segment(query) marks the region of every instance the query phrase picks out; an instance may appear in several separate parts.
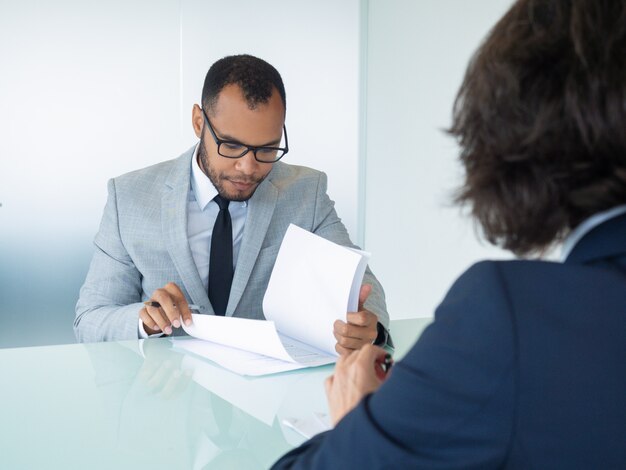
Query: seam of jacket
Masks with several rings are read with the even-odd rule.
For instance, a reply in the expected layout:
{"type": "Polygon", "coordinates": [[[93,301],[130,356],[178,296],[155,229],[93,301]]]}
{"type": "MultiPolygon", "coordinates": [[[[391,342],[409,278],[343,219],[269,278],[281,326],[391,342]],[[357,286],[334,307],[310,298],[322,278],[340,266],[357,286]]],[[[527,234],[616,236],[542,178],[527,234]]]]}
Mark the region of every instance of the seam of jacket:
{"type": "Polygon", "coordinates": [[[511,325],[511,334],[513,342],[513,365],[514,369],[513,374],[513,403],[514,403],[509,443],[504,455],[503,466],[508,462],[512,452],[518,427],[519,413],[519,386],[520,382],[519,345],[519,341],[517,321],[517,317],[509,290],[507,286],[505,273],[504,274],[499,263],[495,263],[495,267],[498,275],[498,280],[502,287],[504,294],[505,300],[509,307],[508,311],[509,313],[511,325]]]}

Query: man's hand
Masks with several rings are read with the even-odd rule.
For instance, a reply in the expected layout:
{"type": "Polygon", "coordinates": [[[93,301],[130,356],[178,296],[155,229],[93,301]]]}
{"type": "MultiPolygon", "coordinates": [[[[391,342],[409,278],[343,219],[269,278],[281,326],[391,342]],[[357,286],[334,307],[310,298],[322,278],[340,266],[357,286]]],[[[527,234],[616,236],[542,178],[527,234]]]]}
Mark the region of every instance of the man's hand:
{"type": "Polygon", "coordinates": [[[371,291],[371,285],[362,285],[360,291],[358,312],[347,312],[347,323],[337,319],[334,324],[334,335],[337,341],[335,348],[340,355],[345,355],[361,348],[365,345],[373,343],[378,336],[377,325],[378,319],[375,314],[363,308],[363,305],[371,291]]]}
{"type": "Polygon", "coordinates": [[[325,380],[325,385],[331,418],[334,426],[360,402],[364,396],[377,390],[386,378],[386,374],[382,366],[387,354],[384,349],[371,345],[365,345],[359,350],[339,358],[336,365],[334,374],[325,380]]]}
{"type": "Polygon", "coordinates": [[[162,332],[168,335],[172,334],[172,327],[177,328],[181,327],[181,317],[187,326],[192,322],[191,312],[187,302],[180,288],[175,283],[171,282],[162,288],[155,290],[150,299],[151,300],[159,303],[161,307],[155,307],[147,306],[140,310],[139,315],[143,323],[145,331],[150,335],[162,332]]]}

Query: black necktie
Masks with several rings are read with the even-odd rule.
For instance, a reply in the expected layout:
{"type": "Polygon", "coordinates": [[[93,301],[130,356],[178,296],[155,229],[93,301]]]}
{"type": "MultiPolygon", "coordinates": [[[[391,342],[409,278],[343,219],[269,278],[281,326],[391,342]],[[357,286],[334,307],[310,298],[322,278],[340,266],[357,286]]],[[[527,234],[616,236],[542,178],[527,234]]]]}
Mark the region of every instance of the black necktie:
{"type": "Polygon", "coordinates": [[[229,200],[223,198],[217,195],[213,200],[217,203],[220,209],[212,232],[209,271],[208,296],[216,315],[225,315],[229,297],[233,276],[233,257],[232,224],[230,215],[228,210],[229,200]]]}

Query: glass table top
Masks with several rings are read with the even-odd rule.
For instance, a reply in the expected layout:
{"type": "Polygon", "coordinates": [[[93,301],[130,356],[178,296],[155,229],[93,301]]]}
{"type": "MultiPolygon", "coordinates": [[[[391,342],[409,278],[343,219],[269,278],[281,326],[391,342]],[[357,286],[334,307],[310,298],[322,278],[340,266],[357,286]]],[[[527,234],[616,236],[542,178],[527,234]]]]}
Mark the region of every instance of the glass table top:
{"type": "MultiPolygon", "coordinates": [[[[328,413],[323,384],[324,379],[332,373],[333,365],[255,378],[242,377],[194,355],[172,350],[169,338],[149,340],[7,349],[0,349],[1,402],[0,467],[13,469],[62,468],[118,469],[123,468],[258,469],[267,468],[285,452],[306,439],[283,423],[286,418],[309,419],[316,413],[328,413]]],[[[405,354],[431,319],[392,320],[391,333],[396,345],[396,360],[405,354]]]]}

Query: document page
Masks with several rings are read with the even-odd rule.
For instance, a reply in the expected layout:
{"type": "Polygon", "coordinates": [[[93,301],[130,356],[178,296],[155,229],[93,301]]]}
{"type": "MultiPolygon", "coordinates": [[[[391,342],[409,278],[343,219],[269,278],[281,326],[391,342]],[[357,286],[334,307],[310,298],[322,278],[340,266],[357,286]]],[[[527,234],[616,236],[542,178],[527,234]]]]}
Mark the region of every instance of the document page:
{"type": "Polygon", "coordinates": [[[322,351],[316,349],[308,345],[280,333],[278,333],[281,342],[288,353],[294,360],[301,364],[304,364],[308,366],[315,366],[336,362],[336,354],[328,354],[322,351]]]}
{"type": "Polygon", "coordinates": [[[257,376],[334,363],[336,358],[301,342],[279,334],[272,321],[246,319],[208,315],[192,314],[193,323],[188,326],[182,325],[186,332],[200,340],[172,340],[175,347],[209,359],[225,368],[243,375],[257,376]]]}
{"type": "Polygon", "coordinates": [[[282,242],[263,302],[263,311],[267,320],[275,322],[276,328],[280,333],[303,342],[329,354],[336,355],[335,348],[336,340],[333,334],[333,323],[338,319],[345,321],[347,311],[357,311],[359,291],[370,254],[361,251],[341,246],[291,224],[288,229],[282,242]]]}
{"type": "MultiPolygon", "coordinates": [[[[173,339],[174,348],[182,352],[190,352],[196,355],[210,360],[222,367],[241,375],[250,376],[259,376],[278,373],[293,370],[309,367],[311,365],[284,361],[244,350],[221,345],[216,343],[195,339],[185,341],[182,339],[173,339]]],[[[329,359],[330,363],[334,362],[334,359],[329,359]]]]}
{"type": "Polygon", "coordinates": [[[278,359],[289,362],[295,362],[282,344],[275,327],[274,322],[270,321],[212,315],[192,314],[192,325],[183,325],[184,330],[191,336],[215,343],[278,359]]]}

